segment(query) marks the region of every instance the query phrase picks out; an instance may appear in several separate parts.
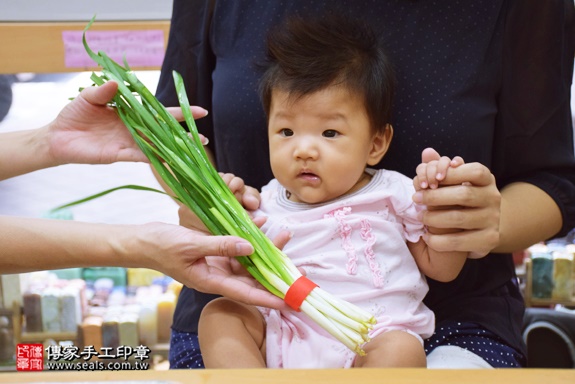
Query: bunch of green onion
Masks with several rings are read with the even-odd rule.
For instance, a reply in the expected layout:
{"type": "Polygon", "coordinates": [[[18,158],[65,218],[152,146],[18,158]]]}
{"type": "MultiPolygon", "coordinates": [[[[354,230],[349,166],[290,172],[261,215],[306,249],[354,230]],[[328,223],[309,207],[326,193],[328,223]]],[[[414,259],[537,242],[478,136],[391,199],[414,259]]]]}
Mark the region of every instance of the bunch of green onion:
{"type": "MultiPolygon", "coordinates": [[[[178,200],[197,215],[212,234],[239,236],[249,241],[256,251],[251,255],[237,258],[255,279],[271,292],[283,299],[291,284],[302,275],[289,258],[271,242],[253,222],[210,162],[203,148],[190,108],[182,78],[177,72],[173,72],[179,102],[191,136],[138,79],[124,60],[125,68],[113,61],[103,52],[93,53],[86,41],[86,32],[95,20],[93,17],[84,30],[83,43],[88,54],[102,69],[101,75],[92,74],[91,79],[98,87],[111,80],[118,84],[118,91],[113,100],[113,106],[141,149],[165,183],[173,192],[178,200]]],[[[353,351],[363,356],[362,345],[369,340],[368,334],[376,319],[368,312],[350,303],[335,297],[316,286],[301,304],[301,310],[319,325],[353,351]]]]}

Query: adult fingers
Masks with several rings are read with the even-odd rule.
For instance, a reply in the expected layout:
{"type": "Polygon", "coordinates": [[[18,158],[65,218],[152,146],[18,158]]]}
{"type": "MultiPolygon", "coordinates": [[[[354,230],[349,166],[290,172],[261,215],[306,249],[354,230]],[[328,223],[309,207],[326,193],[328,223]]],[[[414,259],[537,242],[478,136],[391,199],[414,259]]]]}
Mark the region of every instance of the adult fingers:
{"type": "Polygon", "coordinates": [[[453,208],[451,209],[439,209],[423,212],[422,222],[429,227],[446,229],[451,228],[470,230],[479,229],[487,227],[498,227],[499,223],[499,216],[497,211],[489,208],[453,208]]]}
{"type": "Polygon", "coordinates": [[[254,250],[253,246],[246,240],[239,237],[231,236],[198,235],[195,239],[197,248],[196,251],[197,258],[201,258],[209,255],[222,256],[246,256],[252,254],[254,250]]]}
{"type": "MultiPolygon", "coordinates": [[[[192,113],[193,118],[195,119],[199,119],[208,115],[208,111],[205,109],[201,107],[197,106],[191,106],[190,109],[192,113]]],[[[184,117],[182,111],[180,107],[167,107],[168,112],[173,115],[176,120],[182,122],[180,121],[184,121],[184,117]]]]}
{"type": "Polygon", "coordinates": [[[499,244],[499,232],[493,229],[487,229],[485,230],[463,231],[446,234],[437,234],[427,233],[424,237],[426,244],[437,251],[443,252],[454,251],[468,252],[472,250],[473,258],[478,258],[486,255],[499,244]]]}
{"type": "Polygon", "coordinates": [[[500,205],[501,196],[495,185],[477,186],[468,184],[464,185],[458,185],[451,185],[436,189],[430,189],[417,191],[413,196],[413,200],[417,203],[427,205],[429,207],[453,206],[474,207],[478,207],[486,205],[500,205]]]}
{"type": "Polygon", "coordinates": [[[254,305],[263,306],[276,309],[289,309],[284,301],[271,293],[264,288],[251,276],[240,276],[232,274],[217,267],[212,267],[206,260],[202,260],[195,264],[195,275],[199,279],[192,279],[192,287],[202,292],[221,295],[240,302],[250,305],[254,305]]]}
{"type": "Polygon", "coordinates": [[[109,81],[101,86],[92,86],[84,88],[81,92],[80,96],[90,103],[96,105],[106,105],[113,98],[116,93],[118,88],[118,84],[113,81],[109,81]]]}
{"type": "Polygon", "coordinates": [[[210,281],[208,284],[208,288],[213,283],[212,290],[225,297],[250,305],[260,306],[277,309],[286,309],[288,308],[284,301],[263,288],[253,286],[239,279],[232,276],[226,278],[218,281],[210,281]]]}
{"type": "Polygon", "coordinates": [[[496,182],[495,181],[494,177],[489,169],[480,163],[466,163],[468,164],[463,164],[455,168],[451,168],[445,178],[440,185],[452,185],[461,184],[465,182],[471,183],[472,185],[479,186],[485,186],[496,182]]]}

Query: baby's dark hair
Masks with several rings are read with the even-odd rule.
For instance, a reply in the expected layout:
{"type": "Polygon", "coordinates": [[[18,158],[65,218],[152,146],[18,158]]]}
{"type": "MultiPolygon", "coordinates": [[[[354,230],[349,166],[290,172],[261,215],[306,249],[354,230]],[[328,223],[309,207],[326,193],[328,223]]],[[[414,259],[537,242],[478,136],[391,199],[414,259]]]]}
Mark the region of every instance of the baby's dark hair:
{"type": "Polygon", "coordinates": [[[300,16],[288,18],[284,23],[275,28],[269,33],[267,41],[267,60],[264,73],[260,82],[260,94],[266,114],[270,113],[272,90],[277,89],[287,92],[293,98],[298,98],[324,89],[330,86],[343,86],[362,97],[373,131],[385,131],[386,124],[391,123],[391,108],[395,85],[394,71],[381,43],[371,28],[363,21],[350,19],[340,15],[330,14],[322,18],[314,19],[304,18],[300,16]]]}

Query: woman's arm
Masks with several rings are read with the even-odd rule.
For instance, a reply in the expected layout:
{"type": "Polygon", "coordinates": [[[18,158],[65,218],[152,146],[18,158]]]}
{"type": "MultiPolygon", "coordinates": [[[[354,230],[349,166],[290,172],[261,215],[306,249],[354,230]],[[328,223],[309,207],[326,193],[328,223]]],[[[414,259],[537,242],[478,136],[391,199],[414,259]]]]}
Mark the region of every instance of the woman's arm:
{"type": "Polygon", "coordinates": [[[493,252],[501,252],[510,253],[519,250],[523,250],[536,243],[549,239],[558,233],[562,227],[563,222],[561,212],[556,202],[546,193],[535,185],[522,182],[508,184],[501,192],[501,205],[500,238],[498,246],[494,247],[493,252]]]}
{"type": "Polygon", "coordinates": [[[178,226],[160,223],[153,223],[141,225],[113,225],[60,220],[0,216],[0,272],[5,273],[19,273],[37,270],[46,270],[75,267],[105,266],[134,267],[150,268],[175,275],[188,282],[183,271],[199,258],[209,255],[219,255],[230,256],[250,254],[254,249],[246,240],[236,237],[213,237],[178,226]]]}
{"type": "MultiPolygon", "coordinates": [[[[109,82],[102,86],[86,88],[58,114],[55,120],[43,127],[33,130],[19,131],[0,134],[0,180],[41,169],[70,163],[89,164],[107,164],[119,161],[147,161],[145,155],[140,151],[128,130],[119,118],[115,110],[107,105],[117,92],[117,83],[109,82]]],[[[208,113],[202,108],[192,106],[192,112],[195,118],[204,116],[208,113]]],[[[179,120],[183,119],[181,108],[169,108],[170,112],[179,120]]]]}
{"type": "MultiPolygon", "coordinates": [[[[71,221],[0,216],[0,274],[20,273],[38,270],[47,270],[77,267],[108,266],[146,268],[157,270],[173,278],[187,286],[203,292],[223,295],[248,304],[280,308],[286,307],[283,301],[263,288],[249,275],[241,273],[242,269],[234,257],[253,253],[253,248],[249,242],[238,237],[228,236],[212,236],[176,225],[153,223],[138,225],[118,225],[87,223],[71,221]]],[[[289,239],[289,233],[283,233],[275,239],[275,245],[281,248],[289,239]]]]}

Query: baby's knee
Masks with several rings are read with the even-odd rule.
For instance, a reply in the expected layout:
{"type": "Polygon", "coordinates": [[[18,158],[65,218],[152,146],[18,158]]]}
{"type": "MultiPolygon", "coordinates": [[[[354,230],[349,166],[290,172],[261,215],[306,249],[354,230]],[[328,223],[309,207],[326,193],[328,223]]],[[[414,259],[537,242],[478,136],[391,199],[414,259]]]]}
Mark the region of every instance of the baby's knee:
{"type": "Polygon", "coordinates": [[[230,299],[224,297],[220,297],[210,301],[204,307],[202,311],[202,315],[208,313],[224,311],[230,307],[234,307],[240,303],[238,303],[230,299]]]}
{"type": "Polygon", "coordinates": [[[213,300],[206,304],[202,310],[200,317],[200,327],[202,327],[202,322],[205,327],[220,318],[229,316],[242,310],[241,308],[243,305],[225,297],[221,297],[213,300]]]}
{"type": "Polygon", "coordinates": [[[202,329],[225,326],[230,326],[237,322],[244,324],[246,326],[250,325],[260,327],[263,319],[259,311],[256,307],[248,305],[223,297],[212,300],[204,307],[201,313],[199,325],[199,333],[201,334],[202,329]]]}
{"type": "Polygon", "coordinates": [[[375,337],[363,347],[367,355],[356,359],[355,367],[426,367],[426,358],[422,343],[421,338],[410,332],[402,330],[391,330],[375,337]]]}

